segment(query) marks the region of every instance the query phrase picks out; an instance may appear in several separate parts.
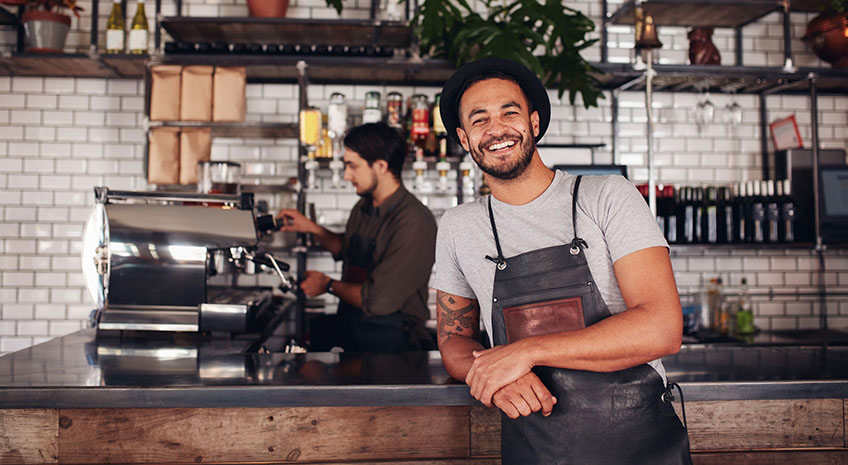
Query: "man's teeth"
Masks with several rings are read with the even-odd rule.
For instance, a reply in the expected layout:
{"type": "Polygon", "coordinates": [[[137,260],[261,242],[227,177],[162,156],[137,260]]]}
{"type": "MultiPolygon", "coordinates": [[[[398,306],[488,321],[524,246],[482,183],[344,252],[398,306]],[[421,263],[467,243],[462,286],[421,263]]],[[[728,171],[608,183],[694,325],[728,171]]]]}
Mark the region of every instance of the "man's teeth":
{"type": "Polygon", "coordinates": [[[488,150],[493,151],[498,150],[504,148],[513,146],[515,142],[513,141],[505,141],[505,142],[494,144],[488,147],[488,150]]]}

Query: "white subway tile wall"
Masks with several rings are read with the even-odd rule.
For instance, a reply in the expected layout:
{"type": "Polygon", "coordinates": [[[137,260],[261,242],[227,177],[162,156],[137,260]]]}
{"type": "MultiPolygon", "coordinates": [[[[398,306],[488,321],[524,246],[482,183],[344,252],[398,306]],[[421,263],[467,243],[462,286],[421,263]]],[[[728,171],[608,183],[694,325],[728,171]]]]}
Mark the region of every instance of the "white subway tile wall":
{"type": "MultiPolygon", "coordinates": [[[[82,282],[79,253],[82,225],[93,202],[93,186],[103,185],[126,190],[149,188],[143,176],[143,81],[135,80],[0,77],[0,308],[0,355],[83,328],[93,307],[82,282]]],[[[655,93],[656,159],[660,182],[672,184],[717,184],[761,178],[758,96],[711,94],[716,110],[715,122],[702,127],[695,124],[695,109],[702,96],[691,93],[655,93]],[[735,101],[743,108],[742,123],[734,128],[723,122],[727,107],[735,101]]],[[[756,325],[765,329],[802,329],[818,327],[819,303],[811,297],[781,297],[781,293],[811,293],[822,279],[832,289],[848,289],[848,250],[827,250],[826,275],[818,276],[817,257],[808,250],[752,249],[674,249],[671,258],[683,298],[696,294],[711,277],[721,276],[729,294],[739,293],[741,278],[746,278],[753,292],[775,295],[755,298],[756,325]]],[[[610,95],[600,101],[600,108],[584,109],[579,99],[573,107],[552,91],[553,120],[543,143],[606,143],[595,155],[597,162],[628,164],[633,182],[647,180],[644,93],[628,92],[620,94],[619,159],[613,161],[610,95]]],[[[247,182],[273,183],[296,174],[296,143],[291,140],[220,138],[213,142],[212,159],[241,161],[247,182]]],[[[249,121],[295,122],[297,117],[297,89],[294,85],[252,84],[247,87],[249,121]]],[[[745,65],[783,65],[781,18],[774,13],[744,28],[743,53],[745,65]]],[[[357,197],[348,185],[333,187],[329,172],[320,172],[318,189],[308,191],[307,200],[316,204],[320,222],[339,231],[357,197]]],[[[848,148],[848,98],[823,96],[818,99],[820,144],[824,148],[848,148]]],[[[349,97],[354,120],[361,116],[366,91],[436,94],[439,88],[391,86],[314,86],[309,87],[310,103],[325,107],[332,92],[343,92],[349,97]]],[[[810,101],[805,96],[777,95],[767,98],[768,120],[795,114],[805,143],[810,144],[810,101]]],[[[184,0],[184,14],[195,16],[247,15],[244,0],[184,0]]],[[[661,63],[686,63],[688,46],[684,28],[666,28],[660,30],[665,47],[660,52],[661,63]]],[[[823,66],[799,39],[812,15],[793,13],[793,55],[797,66],[823,66]]],[[[627,62],[632,56],[633,35],[631,27],[613,26],[609,31],[610,61],[627,62]]],[[[293,0],[289,17],[334,18],[338,15],[320,0],[293,0]]],[[[65,51],[88,51],[90,19],[83,12],[83,21],[74,18],[65,51]]],[[[830,327],[848,329],[848,303],[844,301],[827,302],[830,327]]],[[[714,38],[726,64],[734,61],[733,31],[717,29],[714,38]]],[[[341,267],[327,255],[310,256],[309,267],[338,277],[341,267]]],[[[345,0],[343,18],[366,18],[370,1],[345,0]]],[[[423,199],[437,215],[454,203],[450,197],[427,196],[423,199]]],[[[598,23],[601,14],[600,1],[568,4],[588,14],[598,23]]],[[[15,41],[14,31],[0,28],[0,51],[10,51],[15,41]]],[[[278,194],[258,195],[274,210],[291,200],[278,194]]],[[[243,284],[273,284],[273,276],[244,277],[243,284]]],[[[98,20],[102,31],[109,10],[102,3],[98,20]]],[[[598,45],[584,55],[589,60],[600,59],[598,45]]],[[[174,5],[165,1],[163,14],[174,15],[174,5]]],[[[152,18],[154,3],[147,1],[148,18],[152,18]]],[[[91,1],[79,2],[90,13],[91,1]]],[[[412,185],[411,173],[404,180],[412,185]]]]}

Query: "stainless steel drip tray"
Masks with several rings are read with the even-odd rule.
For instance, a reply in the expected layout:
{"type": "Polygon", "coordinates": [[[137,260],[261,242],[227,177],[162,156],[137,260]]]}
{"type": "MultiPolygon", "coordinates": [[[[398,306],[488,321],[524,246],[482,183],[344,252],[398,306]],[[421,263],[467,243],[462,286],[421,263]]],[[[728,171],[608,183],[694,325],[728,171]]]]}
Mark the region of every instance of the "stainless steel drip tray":
{"type": "Polygon", "coordinates": [[[197,307],[161,306],[154,307],[148,306],[111,306],[103,310],[98,323],[98,329],[105,330],[137,330],[160,331],[195,332],[199,330],[199,316],[197,307]]]}

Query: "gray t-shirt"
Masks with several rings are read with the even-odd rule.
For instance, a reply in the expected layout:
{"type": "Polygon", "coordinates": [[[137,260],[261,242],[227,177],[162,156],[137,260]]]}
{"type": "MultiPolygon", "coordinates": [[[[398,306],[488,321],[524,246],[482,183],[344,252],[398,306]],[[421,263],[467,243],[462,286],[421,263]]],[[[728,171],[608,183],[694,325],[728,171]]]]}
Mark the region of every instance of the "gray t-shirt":
{"type": "MultiPolygon", "coordinates": [[[[612,315],[625,311],[626,307],[614,274],[613,263],[620,258],[642,249],[657,246],[668,246],[648,206],[631,182],[620,176],[584,176],[579,187],[577,211],[577,233],[587,242],[586,256],[590,270],[601,294],[612,315]]],[[[431,287],[454,295],[477,299],[480,305],[481,319],[492,341],[491,306],[495,264],[483,257],[498,256],[487,209],[488,196],[446,211],[440,221],[437,237],[435,269],[431,287]]],[[[552,183],[539,197],[524,205],[511,205],[492,198],[492,207],[502,250],[506,258],[533,250],[568,243],[573,237],[571,206],[575,176],[558,170],[552,183]]],[[[650,363],[665,380],[665,371],[659,359],[650,363]]]]}

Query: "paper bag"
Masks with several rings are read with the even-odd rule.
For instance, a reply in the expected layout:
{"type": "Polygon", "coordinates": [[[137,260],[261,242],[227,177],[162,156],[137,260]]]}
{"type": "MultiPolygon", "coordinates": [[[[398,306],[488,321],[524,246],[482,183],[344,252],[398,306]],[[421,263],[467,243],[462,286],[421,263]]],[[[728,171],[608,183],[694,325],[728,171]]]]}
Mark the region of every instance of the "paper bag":
{"type": "Polygon", "coordinates": [[[180,107],[181,75],[182,67],[177,65],[161,65],[152,67],[151,72],[150,113],[150,119],[154,121],[174,121],[180,119],[180,107]]]}
{"type": "Polygon", "coordinates": [[[148,157],[148,169],[147,182],[151,184],[177,184],[179,180],[180,165],[179,142],[179,130],[176,128],[152,128],[149,134],[148,157]]]}
{"type": "Polygon", "coordinates": [[[209,66],[185,66],[182,71],[180,107],[181,118],[180,119],[184,121],[211,121],[212,117],[212,99],[213,77],[213,67],[209,66]]]}
{"type": "Polygon", "coordinates": [[[210,159],[211,151],[211,132],[210,128],[183,128],[180,137],[180,159],[179,184],[195,184],[198,182],[197,175],[197,165],[199,161],[206,161],[210,159]]]}
{"type": "Polygon", "coordinates": [[[214,74],[213,107],[213,121],[220,122],[239,122],[244,121],[246,110],[245,88],[246,86],[246,75],[245,68],[241,67],[217,67],[214,74]]]}

